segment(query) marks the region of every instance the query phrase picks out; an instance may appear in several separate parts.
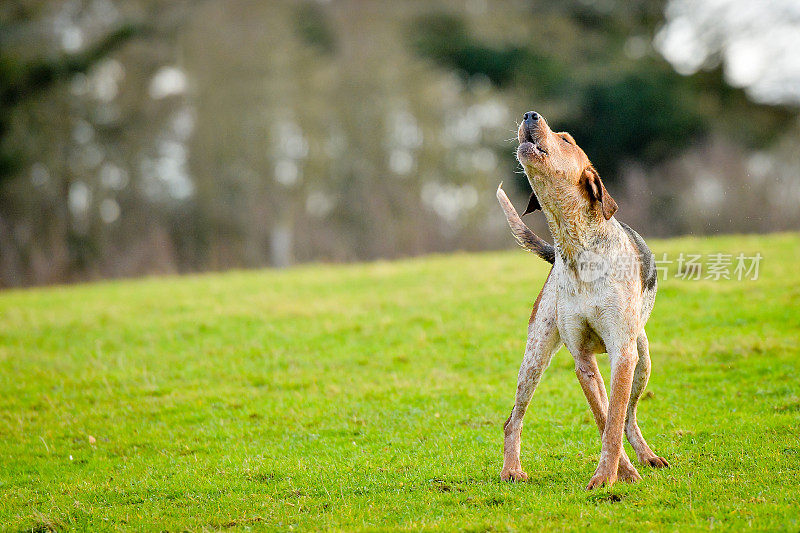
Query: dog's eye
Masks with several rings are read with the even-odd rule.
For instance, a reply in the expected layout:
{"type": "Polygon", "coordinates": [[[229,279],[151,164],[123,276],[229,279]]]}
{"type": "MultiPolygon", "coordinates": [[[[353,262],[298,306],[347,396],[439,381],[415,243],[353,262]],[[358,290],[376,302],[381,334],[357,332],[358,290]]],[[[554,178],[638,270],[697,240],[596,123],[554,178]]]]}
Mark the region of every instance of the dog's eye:
{"type": "Polygon", "coordinates": [[[572,144],[565,136],[561,136],[562,140],[568,144],[572,144]]]}

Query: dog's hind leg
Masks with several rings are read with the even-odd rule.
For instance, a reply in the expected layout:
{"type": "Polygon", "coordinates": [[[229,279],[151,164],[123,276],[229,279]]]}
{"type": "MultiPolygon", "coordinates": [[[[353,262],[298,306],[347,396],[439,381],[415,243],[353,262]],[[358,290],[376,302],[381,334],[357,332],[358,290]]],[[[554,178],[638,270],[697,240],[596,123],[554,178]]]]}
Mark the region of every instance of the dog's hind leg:
{"type": "Polygon", "coordinates": [[[501,474],[501,480],[526,481],[528,476],[522,469],[520,460],[521,434],[524,416],[533,394],[554,353],[560,345],[560,337],[557,329],[555,291],[548,277],[547,281],[535,303],[528,330],[528,336],[525,353],[519,372],[515,404],[511,414],[504,425],[504,462],[501,474]]]}
{"type": "MultiPolygon", "coordinates": [[[[582,389],[593,413],[601,439],[605,429],[608,410],[608,398],[602,376],[598,367],[595,355],[591,353],[587,353],[575,358],[575,370],[582,389]]],[[[619,479],[630,482],[640,481],[641,477],[623,449],[620,456],[618,475],[619,479]]]]}
{"type": "Polygon", "coordinates": [[[669,466],[665,459],[656,455],[651,449],[643,437],[637,422],[637,410],[638,402],[648,382],[651,366],[648,340],[646,334],[643,330],[637,339],[638,361],[634,371],[631,393],[626,415],[625,430],[628,440],[634,449],[638,459],[641,463],[658,468],[669,466]]]}

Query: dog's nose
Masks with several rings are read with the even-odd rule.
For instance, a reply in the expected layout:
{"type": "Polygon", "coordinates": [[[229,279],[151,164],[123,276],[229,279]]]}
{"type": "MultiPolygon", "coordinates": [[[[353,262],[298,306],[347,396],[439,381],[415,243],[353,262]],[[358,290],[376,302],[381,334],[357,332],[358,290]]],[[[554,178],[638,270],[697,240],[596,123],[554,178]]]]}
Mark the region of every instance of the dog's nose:
{"type": "Polygon", "coordinates": [[[528,111],[530,112],[526,112],[523,116],[524,121],[527,122],[533,123],[537,121],[540,117],[537,113],[533,111],[528,111]]]}

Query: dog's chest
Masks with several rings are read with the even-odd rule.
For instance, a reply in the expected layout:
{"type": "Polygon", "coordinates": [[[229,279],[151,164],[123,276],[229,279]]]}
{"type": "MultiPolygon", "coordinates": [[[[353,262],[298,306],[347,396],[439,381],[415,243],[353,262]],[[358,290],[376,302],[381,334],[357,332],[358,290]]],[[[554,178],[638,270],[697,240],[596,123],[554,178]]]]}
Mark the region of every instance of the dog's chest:
{"type": "Polygon", "coordinates": [[[557,305],[559,314],[566,316],[578,316],[586,319],[599,318],[611,308],[618,307],[620,298],[619,291],[606,279],[594,279],[587,281],[561,263],[557,277],[557,305]]]}
{"type": "Polygon", "coordinates": [[[638,329],[638,314],[633,309],[638,303],[625,288],[609,279],[601,278],[586,282],[574,270],[568,269],[562,262],[556,277],[557,294],[556,298],[558,325],[562,337],[568,345],[579,346],[588,350],[600,349],[606,352],[604,343],[618,344],[618,335],[629,336],[631,331],[638,329]]]}

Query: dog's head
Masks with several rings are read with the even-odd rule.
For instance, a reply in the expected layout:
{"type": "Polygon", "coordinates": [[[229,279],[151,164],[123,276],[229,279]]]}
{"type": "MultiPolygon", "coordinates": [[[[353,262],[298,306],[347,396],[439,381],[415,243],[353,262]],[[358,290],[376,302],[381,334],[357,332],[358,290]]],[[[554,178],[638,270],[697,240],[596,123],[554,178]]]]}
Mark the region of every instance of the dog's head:
{"type": "MultiPolygon", "coordinates": [[[[578,198],[584,198],[590,208],[596,208],[607,221],[617,211],[617,205],[605,188],[601,179],[588,158],[569,133],[552,131],[543,117],[535,112],[526,112],[518,129],[519,146],[517,150],[517,157],[532,184],[539,182],[550,190],[563,190],[566,186],[579,192],[578,198]]],[[[540,209],[535,193],[525,213],[540,209]]]]}

